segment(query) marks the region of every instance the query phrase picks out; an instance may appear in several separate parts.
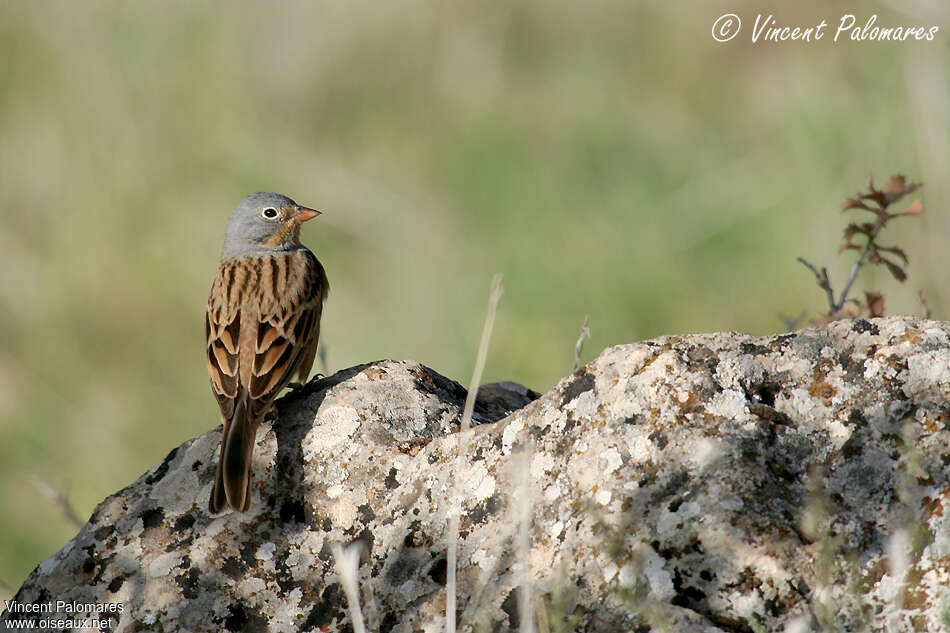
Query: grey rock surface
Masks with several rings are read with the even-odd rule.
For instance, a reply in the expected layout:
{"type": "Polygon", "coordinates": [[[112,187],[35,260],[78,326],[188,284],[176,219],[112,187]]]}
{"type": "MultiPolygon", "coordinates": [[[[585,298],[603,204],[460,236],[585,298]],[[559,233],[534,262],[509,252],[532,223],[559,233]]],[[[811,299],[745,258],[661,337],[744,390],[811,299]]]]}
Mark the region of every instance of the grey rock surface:
{"type": "MultiPolygon", "coordinates": [[[[449,515],[457,512],[459,630],[516,631],[529,616],[539,631],[950,631],[950,323],[907,318],[836,321],[826,327],[767,338],[728,333],[669,337],[611,348],[541,397],[511,382],[486,386],[476,408],[476,428],[462,435],[457,431],[465,389],[417,363],[384,361],[349,369],[296,390],[279,401],[277,416],[258,431],[250,512],[212,517],[205,511],[221,429],[184,443],[133,484],[104,500],[76,537],[32,573],[14,598],[20,604],[121,604],[112,631],[351,631],[350,614],[331,551],[334,543],[356,543],[364,552],[359,570],[362,607],[369,631],[443,631],[449,515]]],[[[0,621],[73,615],[7,613],[0,621]]]]}

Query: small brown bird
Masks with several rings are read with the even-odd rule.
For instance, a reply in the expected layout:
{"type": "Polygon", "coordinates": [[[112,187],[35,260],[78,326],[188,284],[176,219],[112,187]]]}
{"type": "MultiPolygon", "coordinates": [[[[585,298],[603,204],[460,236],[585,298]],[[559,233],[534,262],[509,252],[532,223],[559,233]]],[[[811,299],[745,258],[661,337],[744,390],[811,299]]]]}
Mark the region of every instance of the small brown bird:
{"type": "Polygon", "coordinates": [[[206,319],[207,364],[212,388],[222,414],[223,426],[221,451],[209,504],[210,513],[219,513],[229,506],[236,511],[245,512],[250,504],[250,469],[257,428],[279,393],[296,373],[302,382],[307,379],[316,354],[323,303],[329,290],[326,274],[318,260],[299,240],[300,224],[317,216],[320,212],[299,205],[285,196],[273,193],[254,193],[240,202],[229,218],[220,264],[209,297],[206,319]]]}

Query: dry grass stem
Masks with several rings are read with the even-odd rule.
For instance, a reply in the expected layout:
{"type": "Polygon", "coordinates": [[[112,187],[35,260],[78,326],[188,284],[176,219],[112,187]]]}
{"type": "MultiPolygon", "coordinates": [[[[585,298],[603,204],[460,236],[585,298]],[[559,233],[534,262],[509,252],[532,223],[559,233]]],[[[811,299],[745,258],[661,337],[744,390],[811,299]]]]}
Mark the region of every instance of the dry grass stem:
{"type": "MultiPolygon", "coordinates": [[[[503,276],[499,273],[493,277],[489,299],[489,304],[471,380],[465,402],[460,426],[455,478],[457,483],[462,458],[466,454],[467,442],[467,431],[470,430],[475,401],[483,372],[494,324],[498,304],[503,293],[503,276]]],[[[456,596],[457,543],[458,539],[460,508],[451,514],[448,527],[446,594],[446,633],[455,633],[457,605],[456,596]]]]}
{"type": "Polygon", "coordinates": [[[336,562],[336,566],[348,603],[354,633],[367,633],[360,604],[358,575],[360,554],[360,545],[352,544],[344,548],[338,543],[333,543],[332,549],[336,562]]]}
{"type": "Polygon", "coordinates": [[[30,478],[31,482],[65,517],[71,524],[78,528],[82,527],[84,523],[78,516],[71,506],[65,493],[58,490],[37,475],[33,474],[30,478]]]}

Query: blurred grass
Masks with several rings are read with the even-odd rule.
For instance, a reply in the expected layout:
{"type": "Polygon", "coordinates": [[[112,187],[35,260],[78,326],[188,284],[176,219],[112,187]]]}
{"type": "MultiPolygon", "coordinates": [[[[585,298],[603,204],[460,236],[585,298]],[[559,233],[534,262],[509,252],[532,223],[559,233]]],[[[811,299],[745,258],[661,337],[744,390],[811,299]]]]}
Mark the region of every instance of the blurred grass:
{"type": "MultiPolygon", "coordinates": [[[[332,285],[323,327],[330,371],[384,357],[417,359],[458,380],[470,375],[491,274],[504,272],[505,287],[485,380],[513,379],[543,391],[571,369],[574,342],[585,313],[592,315],[587,361],[606,346],[665,334],[732,329],[768,334],[782,329],[777,313],[821,312],[824,298],[796,255],[827,265],[839,286],[852,261],[835,255],[844,220],[835,209],[872,171],[880,181],[897,170],[924,181],[925,217],[895,225],[892,236],[911,253],[910,280],[903,288],[880,275],[863,277],[856,289],[882,287],[891,313],[918,311],[916,289],[926,288],[937,318],[948,316],[945,288],[950,112],[947,69],[950,26],[940,5],[866,2],[856,13],[878,13],[882,24],[940,24],[936,42],[751,45],[746,37],[718,45],[710,38],[711,23],[727,9],[753,21],[755,4],[523,1],[508,3],[361,2],[223,6],[211,2],[74,4],[43,1],[0,4],[0,135],[0,325],[0,431],[0,580],[15,589],[35,565],[63,545],[75,531],[29,483],[30,473],[68,491],[80,515],[146,470],[177,444],[218,424],[202,360],[202,313],[228,213],[241,197],[256,190],[279,190],[326,213],[304,230],[304,239],[326,265],[332,285]]],[[[781,12],[782,23],[835,22],[843,11],[812,0],[781,12]]]]}

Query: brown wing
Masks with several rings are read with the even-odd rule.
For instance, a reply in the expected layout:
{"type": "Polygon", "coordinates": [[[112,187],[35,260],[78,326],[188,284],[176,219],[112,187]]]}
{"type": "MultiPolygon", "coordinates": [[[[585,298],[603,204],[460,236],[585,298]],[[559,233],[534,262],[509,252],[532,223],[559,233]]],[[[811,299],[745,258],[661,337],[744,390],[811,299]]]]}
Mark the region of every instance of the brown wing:
{"type": "Polygon", "coordinates": [[[223,415],[227,420],[233,416],[237,399],[242,396],[248,399],[248,419],[258,422],[295,373],[308,374],[318,342],[322,306],[328,292],[328,283],[322,266],[307,249],[295,251],[259,257],[228,260],[221,264],[210,294],[206,322],[208,368],[212,387],[223,415]]]}
{"type": "Polygon", "coordinates": [[[240,331],[241,293],[247,284],[247,270],[236,260],[228,260],[220,265],[211,289],[206,316],[206,358],[212,390],[217,400],[223,417],[229,421],[233,415],[238,391],[238,346],[240,331]]]}

